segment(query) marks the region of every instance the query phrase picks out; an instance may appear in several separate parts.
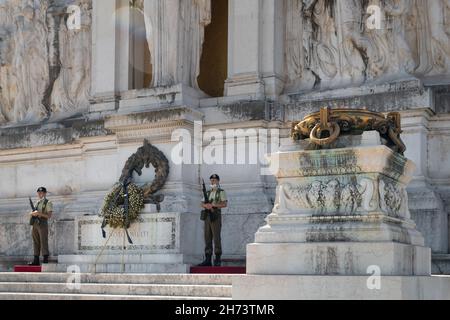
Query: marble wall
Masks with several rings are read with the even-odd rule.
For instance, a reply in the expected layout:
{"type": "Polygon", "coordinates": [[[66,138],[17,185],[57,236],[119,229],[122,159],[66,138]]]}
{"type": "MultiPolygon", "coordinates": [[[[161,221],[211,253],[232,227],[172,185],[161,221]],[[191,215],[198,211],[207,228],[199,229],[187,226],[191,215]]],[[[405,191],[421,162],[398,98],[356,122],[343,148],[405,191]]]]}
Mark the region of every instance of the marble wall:
{"type": "MultiPolygon", "coordinates": [[[[361,108],[384,112],[395,110],[402,111],[403,136],[408,148],[406,155],[417,164],[415,176],[408,190],[411,214],[435,254],[449,254],[449,225],[448,221],[450,188],[450,106],[450,2],[446,0],[228,0],[227,49],[221,36],[220,48],[228,61],[223,96],[212,98],[203,93],[198,76],[210,72],[201,62],[204,49],[213,50],[212,35],[204,47],[206,29],[216,23],[212,11],[211,0],[156,0],[130,1],[74,0],[0,0],[0,175],[0,255],[24,257],[31,252],[26,223],[27,198],[41,184],[49,186],[58,213],[52,227],[52,254],[72,254],[76,247],[72,240],[75,216],[96,214],[104,195],[116,180],[125,161],[147,137],[169,157],[175,144],[169,137],[176,128],[193,129],[193,121],[202,121],[205,129],[279,129],[282,143],[288,143],[290,123],[323,106],[361,108]],[[135,74],[133,59],[137,56],[144,57],[153,77],[144,81],[150,87],[137,89],[132,85],[135,74]],[[131,22],[136,9],[144,18],[144,24],[138,28],[131,22]],[[148,53],[133,53],[136,36],[140,37],[139,48],[148,53]],[[145,30],[144,34],[134,35],[135,30],[145,30]]],[[[260,175],[261,165],[173,165],[165,191],[168,195],[165,211],[183,213],[181,227],[192,231],[181,250],[192,260],[202,255],[201,223],[198,219],[199,176],[208,177],[213,171],[224,177],[224,187],[229,190],[230,206],[224,218],[225,255],[244,257],[246,244],[253,241],[254,234],[272,208],[275,197],[274,177],[260,175]]]]}

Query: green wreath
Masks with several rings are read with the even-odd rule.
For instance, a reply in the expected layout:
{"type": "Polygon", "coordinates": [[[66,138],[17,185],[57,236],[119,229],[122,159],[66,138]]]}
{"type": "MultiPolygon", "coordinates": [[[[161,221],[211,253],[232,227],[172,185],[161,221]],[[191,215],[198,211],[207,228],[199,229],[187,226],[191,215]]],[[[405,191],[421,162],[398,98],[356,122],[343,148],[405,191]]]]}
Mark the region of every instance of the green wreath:
{"type": "Polygon", "coordinates": [[[138,217],[141,211],[144,207],[144,194],[143,189],[132,183],[128,185],[129,202],[128,209],[128,222],[126,220],[124,205],[125,200],[122,183],[118,183],[113,186],[111,191],[105,196],[103,205],[100,216],[104,218],[106,225],[109,225],[112,229],[121,228],[128,228],[130,223],[134,222],[138,217]]]}

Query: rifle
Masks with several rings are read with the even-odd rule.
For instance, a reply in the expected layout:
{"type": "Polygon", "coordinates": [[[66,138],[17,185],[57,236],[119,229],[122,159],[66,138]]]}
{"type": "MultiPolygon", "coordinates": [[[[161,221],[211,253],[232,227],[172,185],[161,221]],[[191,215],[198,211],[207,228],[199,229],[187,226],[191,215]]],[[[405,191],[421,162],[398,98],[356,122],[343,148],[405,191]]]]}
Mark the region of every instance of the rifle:
{"type": "MultiPolygon", "coordinates": [[[[34,217],[33,215],[30,219],[30,225],[35,225],[33,224],[37,221],[41,222],[40,221],[39,217],[34,217]]],[[[33,212],[37,211],[37,210],[32,201],[31,197],[29,197],[29,201],[32,211],[33,212]]]]}
{"type": "MultiPolygon", "coordinates": [[[[216,219],[215,218],[213,214],[213,211],[208,209],[204,209],[201,213],[201,220],[204,221],[205,221],[208,215],[209,215],[212,221],[216,219]]],[[[203,178],[202,181],[202,188],[204,200],[204,204],[208,204],[212,202],[209,200],[208,194],[206,190],[206,186],[203,178]]]]}
{"type": "MultiPolygon", "coordinates": [[[[205,204],[209,204],[210,203],[205,184],[204,179],[202,179],[202,190],[205,204]]],[[[212,210],[204,209],[201,213],[201,220],[204,221],[205,221],[208,215],[210,215],[211,211],[212,210]]]]}

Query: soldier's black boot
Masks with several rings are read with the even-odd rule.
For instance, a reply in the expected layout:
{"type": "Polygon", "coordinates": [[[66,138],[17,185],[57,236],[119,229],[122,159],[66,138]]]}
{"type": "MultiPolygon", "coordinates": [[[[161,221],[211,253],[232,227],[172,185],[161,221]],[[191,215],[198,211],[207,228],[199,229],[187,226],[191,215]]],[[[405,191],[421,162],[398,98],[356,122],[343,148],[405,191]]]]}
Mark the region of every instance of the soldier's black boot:
{"type": "Polygon", "coordinates": [[[197,266],[201,267],[207,267],[212,266],[212,255],[207,255],[206,254],[205,259],[202,263],[197,266]]]}
{"type": "Polygon", "coordinates": [[[28,263],[29,266],[38,266],[40,265],[39,256],[34,256],[34,258],[33,262],[28,263]]]}
{"type": "Polygon", "coordinates": [[[43,257],[43,264],[48,264],[49,260],[49,256],[47,255],[43,257]]]}
{"type": "Polygon", "coordinates": [[[220,255],[216,255],[215,257],[214,264],[215,267],[220,267],[221,265],[221,257],[220,255]]]}

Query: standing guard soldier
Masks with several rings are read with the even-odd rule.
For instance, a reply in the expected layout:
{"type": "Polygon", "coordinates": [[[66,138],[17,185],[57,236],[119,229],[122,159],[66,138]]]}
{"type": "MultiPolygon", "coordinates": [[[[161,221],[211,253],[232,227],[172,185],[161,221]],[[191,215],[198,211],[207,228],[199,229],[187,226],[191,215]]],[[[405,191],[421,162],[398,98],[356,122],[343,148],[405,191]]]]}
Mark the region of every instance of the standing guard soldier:
{"type": "Polygon", "coordinates": [[[221,244],[221,234],[222,222],[221,209],[227,207],[227,196],[225,191],[220,186],[220,178],[216,173],[210,177],[211,185],[211,190],[207,192],[208,201],[209,203],[202,202],[202,209],[209,210],[209,214],[203,217],[204,221],[205,258],[205,260],[197,266],[212,266],[213,241],[214,243],[214,254],[215,252],[214,266],[221,266],[222,245],[221,244]]]}
{"type": "Polygon", "coordinates": [[[34,260],[28,265],[39,266],[40,264],[39,257],[42,251],[43,259],[43,263],[46,264],[48,263],[49,254],[48,243],[48,220],[52,217],[53,211],[53,204],[46,197],[47,193],[47,189],[44,187],[40,187],[37,191],[37,193],[39,200],[36,206],[35,205],[36,210],[30,213],[31,217],[30,223],[32,226],[32,235],[34,254],[34,260]]]}

